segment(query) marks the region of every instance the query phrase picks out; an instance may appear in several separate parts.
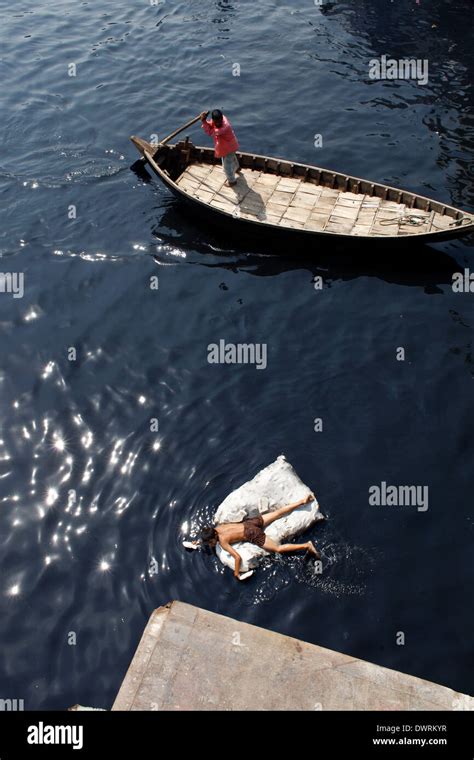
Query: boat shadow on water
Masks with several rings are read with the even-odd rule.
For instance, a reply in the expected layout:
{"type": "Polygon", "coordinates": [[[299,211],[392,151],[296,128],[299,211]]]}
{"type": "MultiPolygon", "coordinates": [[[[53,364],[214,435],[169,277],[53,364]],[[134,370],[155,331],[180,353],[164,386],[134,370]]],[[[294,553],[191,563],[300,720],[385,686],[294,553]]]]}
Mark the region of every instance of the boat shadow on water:
{"type": "Polygon", "coordinates": [[[243,270],[258,276],[272,276],[292,270],[303,269],[311,272],[313,277],[321,276],[324,282],[355,279],[361,276],[373,276],[394,284],[409,285],[423,287],[426,293],[442,293],[441,286],[452,285],[452,275],[463,267],[458,263],[469,249],[465,242],[459,241],[443,244],[443,251],[430,245],[407,241],[403,248],[391,246],[384,242],[374,242],[369,246],[363,244],[346,246],[342,241],[310,242],[293,237],[289,240],[278,235],[271,239],[242,233],[229,237],[223,229],[200,223],[184,204],[171,200],[168,206],[156,209],[162,215],[152,233],[161,242],[161,250],[153,256],[159,263],[168,263],[172,260],[181,263],[191,263],[212,268],[243,270]],[[186,257],[178,258],[169,252],[178,249],[185,251],[186,257]]]}

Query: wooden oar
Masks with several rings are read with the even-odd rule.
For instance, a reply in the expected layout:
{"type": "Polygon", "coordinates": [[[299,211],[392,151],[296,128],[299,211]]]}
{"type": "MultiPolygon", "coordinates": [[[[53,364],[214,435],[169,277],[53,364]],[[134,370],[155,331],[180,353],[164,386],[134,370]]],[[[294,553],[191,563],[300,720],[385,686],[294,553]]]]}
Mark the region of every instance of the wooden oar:
{"type": "MultiPolygon", "coordinates": [[[[153,154],[155,154],[158,149],[169,141],[178,134],[194,124],[201,118],[201,114],[200,114],[188,122],[178,129],[173,132],[164,139],[158,143],[153,145],[153,154]]],[[[131,139],[134,143],[140,152],[144,153],[145,146],[149,144],[139,138],[132,136],[131,139]]],[[[148,161],[144,154],[140,160],[138,160],[137,165],[143,165],[148,161]]]]}
{"type": "Polygon", "coordinates": [[[200,114],[188,122],[178,129],[173,132],[164,139],[159,142],[159,146],[164,145],[174,137],[201,119],[201,114],[200,114]]]}

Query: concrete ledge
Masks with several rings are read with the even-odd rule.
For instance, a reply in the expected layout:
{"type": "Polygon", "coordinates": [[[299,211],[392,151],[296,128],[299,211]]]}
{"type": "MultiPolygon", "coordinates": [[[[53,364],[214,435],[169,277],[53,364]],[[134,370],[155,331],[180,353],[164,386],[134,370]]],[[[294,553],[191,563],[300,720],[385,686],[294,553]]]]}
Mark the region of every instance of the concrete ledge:
{"type": "Polygon", "coordinates": [[[324,648],[310,644],[180,602],[176,601],[154,610],[111,710],[418,710],[433,710],[474,709],[474,699],[445,687],[324,648]]]}

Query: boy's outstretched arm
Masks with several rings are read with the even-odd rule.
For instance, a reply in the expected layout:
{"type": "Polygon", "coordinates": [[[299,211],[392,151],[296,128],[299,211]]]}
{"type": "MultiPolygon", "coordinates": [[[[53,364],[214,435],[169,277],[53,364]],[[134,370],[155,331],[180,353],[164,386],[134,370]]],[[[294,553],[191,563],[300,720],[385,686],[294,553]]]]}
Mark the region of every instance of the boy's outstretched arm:
{"type": "Polygon", "coordinates": [[[237,551],[233,549],[229,543],[224,541],[225,542],[220,542],[223,549],[228,552],[234,557],[235,561],[234,572],[234,576],[239,579],[239,572],[242,560],[241,556],[239,555],[237,551]]]}

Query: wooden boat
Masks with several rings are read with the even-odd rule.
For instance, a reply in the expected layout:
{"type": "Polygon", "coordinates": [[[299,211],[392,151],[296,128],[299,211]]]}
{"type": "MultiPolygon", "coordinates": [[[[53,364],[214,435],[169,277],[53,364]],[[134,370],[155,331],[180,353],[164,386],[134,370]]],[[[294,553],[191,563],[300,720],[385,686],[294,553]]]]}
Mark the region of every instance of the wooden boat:
{"type": "Polygon", "coordinates": [[[175,196],[191,205],[202,216],[206,216],[213,221],[246,228],[251,231],[291,232],[311,236],[364,240],[375,239],[387,241],[411,238],[432,242],[460,237],[474,231],[474,215],[459,209],[426,197],[382,184],[330,170],[251,153],[237,152],[241,169],[235,186],[226,186],[221,160],[215,158],[213,148],[196,146],[187,138],[174,144],[155,145],[132,135],[132,141],[146,162],[175,196]]]}

